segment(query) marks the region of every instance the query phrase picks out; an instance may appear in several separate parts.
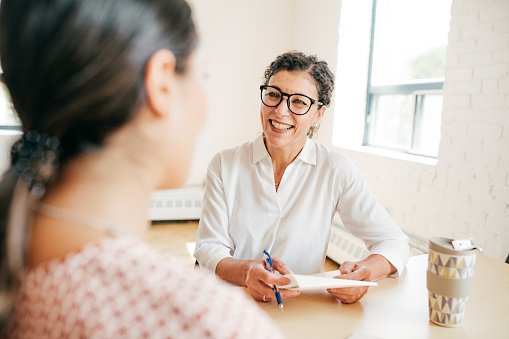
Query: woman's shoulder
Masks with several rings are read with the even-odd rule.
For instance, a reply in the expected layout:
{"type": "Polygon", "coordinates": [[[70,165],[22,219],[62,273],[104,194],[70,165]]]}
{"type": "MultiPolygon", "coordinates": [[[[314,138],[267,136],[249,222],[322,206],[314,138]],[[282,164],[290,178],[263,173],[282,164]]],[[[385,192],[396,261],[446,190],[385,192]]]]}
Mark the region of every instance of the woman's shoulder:
{"type": "Polygon", "coordinates": [[[225,159],[233,158],[234,157],[249,152],[252,147],[253,142],[251,141],[249,142],[245,142],[236,146],[224,149],[219,152],[215,155],[215,157],[219,157],[225,159]]]}
{"type": "Polygon", "coordinates": [[[251,332],[255,333],[260,323],[267,331],[272,330],[271,323],[241,291],[216,280],[212,275],[184,267],[179,263],[169,258],[163,257],[142,241],[131,239],[110,239],[88,246],[70,256],[61,262],[54,262],[47,266],[29,272],[24,281],[23,296],[19,310],[21,315],[18,320],[19,331],[23,332],[33,322],[43,322],[54,328],[59,328],[62,334],[73,332],[66,324],[55,320],[62,319],[75,320],[77,325],[95,332],[101,336],[114,336],[122,334],[124,330],[131,334],[140,333],[174,333],[178,336],[204,337],[210,334],[218,337],[245,336],[251,332]],[[30,317],[37,309],[46,309],[53,320],[30,317]],[[107,328],[101,328],[101,322],[107,322],[107,328]],[[239,323],[243,324],[243,328],[236,328],[239,323]],[[123,328],[129,323],[129,328],[123,328]]]}
{"type": "Polygon", "coordinates": [[[56,277],[79,276],[85,278],[90,275],[99,276],[105,276],[123,269],[135,269],[143,264],[143,262],[149,262],[155,260],[156,255],[149,246],[137,239],[127,238],[105,238],[97,242],[90,243],[75,251],[68,254],[63,259],[57,259],[47,262],[27,271],[25,275],[26,280],[35,279],[45,279],[50,280],[56,277]]]}
{"type": "Polygon", "coordinates": [[[356,168],[352,161],[344,154],[339,151],[332,148],[319,143],[315,141],[312,141],[316,149],[317,157],[317,161],[321,162],[325,165],[330,166],[334,169],[344,171],[356,171],[356,168]]]}
{"type": "Polygon", "coordinates": [[[88,244],[79,250],[71,253],[62,259],[54,260],[38,266],[25,272],[23,280],[26,289],[30,290],[30,285],[52,286],[57,280],[59,285],[69,285],[71,290],[100,288],[106,291],[110,291],[123,286],[124,292],[128,291],[127,287],[131,289],[142,288],[157,281],[161,282],[164,290],[164,285],[172,287],[174,282],[185,278],[189,272],[173,259],[162,256],[146,243],[136,238],[120,237],[122,238],[106,238],[96,242],[88,244]]]}
{"type": "Polygon", "coordinates": [[[260,136],[255,139],[250,141],[245,142],[236,146],[224,149],[220,152],[216,153],[210,162],[209,167],[218,169],[227,166],[236,166],[240,163],[247,162],[253,157],[253,152],[256,147],[257,142],[259,145],[261,136],[260,136]]]}

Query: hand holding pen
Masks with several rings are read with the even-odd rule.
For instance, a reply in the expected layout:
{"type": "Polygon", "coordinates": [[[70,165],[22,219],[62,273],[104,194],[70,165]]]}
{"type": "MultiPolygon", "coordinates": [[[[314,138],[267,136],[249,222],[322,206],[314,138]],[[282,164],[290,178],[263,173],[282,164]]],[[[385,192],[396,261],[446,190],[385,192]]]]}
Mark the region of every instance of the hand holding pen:
{"type": "MultiPolygon", "coordinates": [[[[268,251],[264,249],[263,253],[265,264],[266,267],[269,272],[274,273],[273,268],[273,262],[271,257],[268,251]]],[[[278,305],[282,310],[284,307],[280,293],[276,285],[273,285],[272,289],[273,288],[278,305]]]]}
{"type": "MultiPolygon", "coordinates": [[[[259,301],[268,302],[277,301],[273,287],[275,285],[279,286],[288,284],[291,281],[283,275],[293,273],[288,266],[276,257],[271,257],[272,261],[272,271],[281,274],[280,276],[270,272],[267,268],[265,260],[259,261],[249,261],[244,284],[247,288],[248,293],[255,299],[259,301]]],[[[300,295],[300,291],[294,290],[278,289],[282,300],[285,300],[300,295]]]]}

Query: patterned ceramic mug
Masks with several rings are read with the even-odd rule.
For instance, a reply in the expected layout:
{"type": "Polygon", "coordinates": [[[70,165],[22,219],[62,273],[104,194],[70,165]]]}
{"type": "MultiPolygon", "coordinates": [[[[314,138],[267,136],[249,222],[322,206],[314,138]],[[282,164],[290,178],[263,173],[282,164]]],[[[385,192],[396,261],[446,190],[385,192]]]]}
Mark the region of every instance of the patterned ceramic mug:
{"type": "Polygon", "coordinates": [[[430,321],[436,324],[447,327],[455,327],[460,326],[464,318],[465,304],[468,298],[470,292],[476,257],[476,252],[475,248],[465,249],[456,249],[453,245],[453,239],[438,237],[431,237],[429,245],[429,251],[427,277],[427,284],[429,300],[429,313],[430,321]]]}

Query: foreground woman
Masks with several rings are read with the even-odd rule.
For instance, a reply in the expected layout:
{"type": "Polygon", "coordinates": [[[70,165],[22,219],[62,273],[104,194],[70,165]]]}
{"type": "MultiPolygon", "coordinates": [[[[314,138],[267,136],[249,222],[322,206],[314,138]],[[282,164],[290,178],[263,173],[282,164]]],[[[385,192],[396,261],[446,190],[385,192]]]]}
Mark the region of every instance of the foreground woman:
{"type": "Polygon", "coordinates": [[[1,299],[2,334],[15,338],[110,338],[180,337],[187,338],[279,337],[279,333],[261,311],[243,293],[204,275],[163,259],[139,239],[148,226],[146,219],[151,190],[178,187],[185,181],[197,135],[203,124],[206,110],[195,61],[196,34],[188,5],[182,0],[58,0],[2,0],[0,10],[0,54],[4,80],[22,124],[23,136],[12,148],[12,163],[0,184],[1,299]]]}

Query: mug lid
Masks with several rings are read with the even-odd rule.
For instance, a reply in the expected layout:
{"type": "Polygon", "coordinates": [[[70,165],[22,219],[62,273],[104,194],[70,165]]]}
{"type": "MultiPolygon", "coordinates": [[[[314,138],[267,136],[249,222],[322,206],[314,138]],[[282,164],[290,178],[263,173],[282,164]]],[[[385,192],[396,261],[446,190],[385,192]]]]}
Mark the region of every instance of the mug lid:
{"type": "Polygon", "coordinates": [[[429,248],[435,251],[447,254],[458,255],[469,255],[473,253],[477,248],[474,244],[469,248],[464,248],[460,249],[456,248],[452,243],[457,241],[449,238],[441,237],[430,237],[429,242],[429,248]]]}

